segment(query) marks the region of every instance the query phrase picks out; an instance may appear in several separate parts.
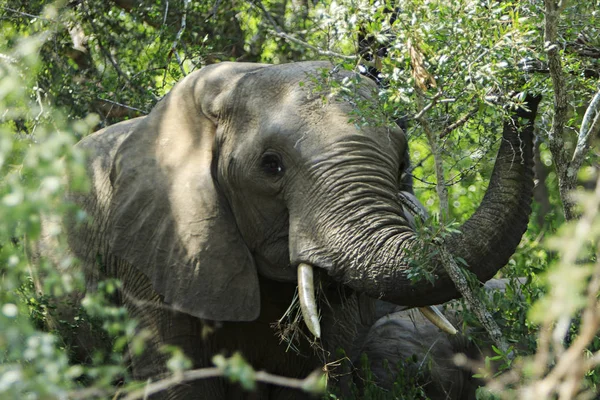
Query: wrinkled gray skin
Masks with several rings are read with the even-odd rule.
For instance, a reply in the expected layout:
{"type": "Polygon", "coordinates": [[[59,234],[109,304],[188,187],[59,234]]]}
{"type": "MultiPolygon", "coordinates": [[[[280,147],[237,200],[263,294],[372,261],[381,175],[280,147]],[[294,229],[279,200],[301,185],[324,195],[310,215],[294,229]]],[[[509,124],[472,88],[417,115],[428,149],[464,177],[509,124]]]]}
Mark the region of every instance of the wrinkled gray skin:
{"type": "MultiPolygon", "coordinates": [[[[473,377],[474,372],[468,368],[460,368],[455,365],[454,358],[457,353],[465,354],[469,360],[480,360],[483,356],[477,346],[468,340],[468,335],[460,333],[454,336],[443,333],[414,309],[399,311],[395,310],[377,320],[370,329],[362,349],[369,356],[370,370],[381,386],[392,391],[392,383],[396,381],[398,372],[403,374],[405,383],[408,375],[413,377],[431,399],[451,399],[464,400],[475,399],[475,391],[483,382],[473,377]],[[395,367],[400,361],[404,364],[399,372],[395,367]]],[[[455,326],[460,326],[461,320],[452,313],[445,313],[455,326]]]]}
{"type": "MultiPolygon", "coordinates": [[[[427,320],[415,309],[407,309],[384,302],[378,302],[376,306],[376,315],[381,316],[371,327],[361,350],[369,356],[370,370],[381,386],[392,391],[392,383],[396,381],[398,373],[415,377],[419,385],[423,388],[430,399],[448,399],[467,400],[476,398],[476,389],[486,383],[473,377],[477,363],[482,362],[485,356],[493,355],[482,353],[491,350],[491,343],[476,344],[469,340],[474,332],[461,332],[456,335],[445,334],[427,320]],[[465,355],[470,365],[460,368],[453,362],[458,353],[465,355]],[[403,369],[399,371],[388,366],[394,366],[403,361],[403,369]]],[[[493,279],[485,283],[484,288],[491,299],[494,292],[504,292],[511,280],[505,279],[493,279]]],[[[461,327],[463,322],[459,314],[460,305],[456,305],[445,314],[455,327],[461,327]]],[[[512,282],[513,287],[522,285],[527,281],[524,277],[512,282]]]]}
{"type": "MultiPolygon", "coordinates": [[[[438,277],[435,283],[411,282],[406,275],[415,233],[398,199],[407,150],[406,138],[399,128],[378,126],[358,127],[349,121],[354,112],[351,102],[314,86],[314,78],[333,67],[325,61],[272,66],[238,63],[223,63],[206,67],[185,77],[147,116],[111,126],[85,138],[78,146],[88,150],[92,191],[72,196],[93,218],[88,225],[71,224],[69,239],[73,252],[84,261],[90,290],[101,277],[119,277],[124,284],[120,299],[151,333],[151,348],[142,356],[133,358],[134,376],[143,378],[161,373],[164,357],[156,348],[163,344],[178,344],[198,367],[210,366],[212,354],[240,350],[255,368],[287,376],[302,377],[336,357],[335,349],[342,346],[354,359],[372,339],[365,336],[375,321],[374,298],[406,306],[436,305],[458,296],[454,286],[435,260],[428,262],[438,277]],[[319,297],[323,350],[313,351],[304,338],[299,344],[302,356],[284,350],[270,324],[281,317],[291,302],[296,286],[296,268],[300,262],[312,265],[323,289],[319,297]],[[217,332],[202,339],[206,327],[215,327],[217,332]]],[[[445,243],[455,256],[463,258],[480,280],[486,281],[509,260],[526,227],[533,184],[531,169],[531,125],[518,135],[512,124],[508,123],[488,191],[479,209],[461,229],[463,233],[450,236],[445,243]]],[[[171,398],[243,399],[240,389],[217,379],[181,385],[165,394],[171,398]]],[[[305,398],[300,392],[263,385],[251,399],[282,399],[305,398]]],[[[375,107],[375,85],[365,79],[355,94],[375,107]]],[[[335,72],[328,79],[342,79],[346,72],[335,72]]]]}

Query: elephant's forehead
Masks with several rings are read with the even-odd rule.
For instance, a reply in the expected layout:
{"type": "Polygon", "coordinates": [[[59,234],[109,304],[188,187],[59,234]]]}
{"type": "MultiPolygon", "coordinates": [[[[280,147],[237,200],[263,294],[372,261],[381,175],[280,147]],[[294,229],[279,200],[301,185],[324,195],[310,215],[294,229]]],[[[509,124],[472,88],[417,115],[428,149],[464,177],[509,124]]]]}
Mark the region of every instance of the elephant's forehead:
{"type": "Polygon", "coordinates": [[[263,135],[302,135],[309,134],[313,137],[320,137],[335,142],[349,136],[367,136],[376,141],[380,139],[388,140],[390,135],[398,135],[404,137],[401,131],[395,125],[385,124],[385,121],[376,119],[377,112],[371,107],[359,107],[349,101],[333,97],[304,100],[296,93],[287,97],[283,97],[271,107],[267,108],[257,107],[259,132],[263,135]],[[371,116],[370,120],[365,118],[365,114],[371,116]]]}
{"type": "Polygon", "coordinates": [[[334,99],[343,108],[353,102],[369,102],[376,89],[376,85],[368,79],[353,80],[353,74],[346,71],[331,72],[332,65],[327,62],[306,62],[271,66],[254,71],[243,76],[236,84],[231,94],[231,98],[238,106],[243,105],[250,111],[278,110],[288,112],[312,106],[314,112],[334,99]],[[344,91],[346,95],[338,95],[344,91]],[[353,92],[349,97],[348,92],[353,92]]]}
{"type": "MultiPolygon", "coordinates": [[[[389,148],[391,139],[400,148],[405,141],[403,133],[396,127],[384,124],[376,117],[381,114],[378,110],[374,84],[367,80],[357,83],[350,92],[319,78],[319,70],[307,68],[298,70],[297,63],[289,66],[263,68],[243,78],[232,93],[232,101],[236,104],[231,108],[233,117],[230,121],[235,130],[242,131],[250,139],[259,137],[271,143],[279,142],[287,147],[291,142],[297,150],[302,149],[311,151],[359,136],[368,137],[371,142],[381,143],[385,148],[389,148]],[[369,116],[369,121],[365,121],[365,115],[369,116]]],[[[348,74],[342,74],[336,78],[343,80],[348,74]]],[[[327,65],[320,62],[319,67],[327,65]]]]}

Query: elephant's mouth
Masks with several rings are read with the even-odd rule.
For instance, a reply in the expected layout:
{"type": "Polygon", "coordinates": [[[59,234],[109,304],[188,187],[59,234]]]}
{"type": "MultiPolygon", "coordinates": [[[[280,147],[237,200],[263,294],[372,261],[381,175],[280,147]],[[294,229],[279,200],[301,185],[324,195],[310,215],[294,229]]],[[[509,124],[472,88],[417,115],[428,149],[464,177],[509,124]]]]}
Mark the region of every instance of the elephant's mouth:
{"type": "MultiPolygon", "coordinates": [[[[297,268],[298,284],[298,291],[302,315],[305,323],[309,330],[316,338],[320,338],[321,332],[318,309],[315,294],[313,266],[305,263],[300,263],[297,268]]],[[[419,311],[436,326],[446,333],[453,335],[457,333],[456,329],[435,306],[426,306],[424,307],[419,307],[419,311]]]]}
{"type": "MultiPolygon", "coordinates": [[[[254,252],[253,257],[255,261],[259,275],[268,279],[280,282],[294,282],[296,278],[296,274],[294,269],[287,260],[287,253],[285,258],[277,258],[277,256],[271,257],[269,255],[262,252],[254,252]],[[285,268],[275,267],[279,265],[285,265],[285,268]]],[[[281,240],[282,246],[280,247],[287,247],[287,236],[285,240],[281,240]]]]}

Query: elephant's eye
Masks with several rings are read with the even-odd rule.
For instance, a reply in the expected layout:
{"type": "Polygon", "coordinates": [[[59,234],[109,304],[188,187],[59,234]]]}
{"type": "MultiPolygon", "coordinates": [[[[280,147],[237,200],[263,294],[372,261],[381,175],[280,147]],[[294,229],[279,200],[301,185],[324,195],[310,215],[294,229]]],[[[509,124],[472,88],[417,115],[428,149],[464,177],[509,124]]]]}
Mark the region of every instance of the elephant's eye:
{"type": "Polygon", "coordinates": [[[284,169],[281,158],[278,154],[272,153],[267,153],[263,155],[261,163],[262,168],[265,173],[272,176],[280,175],[283,173],[284,169]]]}

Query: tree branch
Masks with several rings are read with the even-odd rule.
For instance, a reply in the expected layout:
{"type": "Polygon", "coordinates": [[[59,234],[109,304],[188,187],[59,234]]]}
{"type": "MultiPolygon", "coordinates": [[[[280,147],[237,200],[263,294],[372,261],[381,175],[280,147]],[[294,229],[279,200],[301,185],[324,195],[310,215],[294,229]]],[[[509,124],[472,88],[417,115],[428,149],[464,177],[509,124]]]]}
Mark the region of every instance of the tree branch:
{"type": "Polygon", "coordinates": [[[445,127],[439,137],[441,139],[448,135],[452,131],[466,123],[472,116],[476,114],[479,108],[477,107],[476,107],[464,115],[453,123],[445,127]]]}
{"type": "Polygon", "coordinates": [[[146,114],[148,114],[148,112],[134,107],[123,104],[107,99],[101,98],[99,97],[98,99],[102,101],[116,105],[120,107],[127,108],[127,109],[139,112],[145,115],[146,114]]]}
{"type": "MultiPolygon", "coordinates": [[[[180,28],[177,33],[174,41],[171,47],[170,56],[174,55],[177,60],[180,70],[185,77],[187,74],[185,70],[180,57],[177,51],[177,47],[180,40],[186,28],[187,13],[190,0],[184,0],[184,7],[181,19],[181,24],[180,28]]],[[[165,13],[165,21],[166,19],[166,14],[168,11],[168,0],[165,13]]],[[[166,69],[165,72],[166,75],[166,69]]]]}
{"type": "MultiPolygon", "coordinates": [[[[477,317],[479,321],[485,329],[497,348],[506,354],[508,351],[509,347],[499,327],[485,306],[478,297],[474,294],[460,268],[449,252],[444,246],[439,247],[442,264],[448,275],[452,280],[455,286],[477,317]]],[[[508,356],[512,358],[512,353],[508,356]]]]}
{"type": "Polygon", "coordinates": [[[590,145],[591,139],[593,137],[600,132],[600,89],[594,96],[587,109],[583,119],[578,137],[578,142],[571,161],[567,175],[576,176],[577,173],[582,164],[590,145]]]}
{"type": "MultiPolygon", "coordinates": [[[[182,383],[202,379],[222,377],[227,377],[226,373],[222,368],[216,367],[211,368],[205,368],[180,372],[170,377],[146,385],[142,388],[128,394],[123,400],[132,400],[145,399],[152,395],[166,390],[169,388],[182,383]]],[[[257,371],[254,375],[254,381],[311,392],[314,388],[315,380],[321,378],[313,373],[303,379],[290,378],[276,375],[263,371],[257,371]]]]}
{"type": "Polygon", "coordinates": [[[561,200],[563,204],[565,219],[570,220],[574,218],[573,203],[569,197],[569,193],[574,187],[576,176],[568,176],[569,164],[569,159],[564,141],[564,127],[567,121],[567,105],[568,107],[566,85],[557,40],[558,21],[561,9],[565,6],[564,0],[544,0],[545,6],[545,30],[544,34],[545,48],[548,58],[548,64],[554,90],[554,115],[552,123],[552,127],[549,133],[549,145],[554,161],[559,181],[559,192],[561,200]]]}
{"type": "Polygon", "coordinates": [[[56,23],[58,21],[51,19],[46,18],[38,15],[35,15],[24,12],[7,7],[3,6],[2,9],[6,10],[19,15],[31,18],[43,20],[50,22],[56,23]]]}
{"type": "MultiPolygon", "coordinates": [[[[425,133],[434,158],[435,171],[436,175],[436,189],[440,202],[440,212],[442,216],[442,220],[449,216],[449,210],[448,189],[446,185],[442,160],[438,142],[439,138],[434,134],[427,120],[424,116],[426,109],[425,106],[417,115],[420,117],[417,119],[423,128],[425,133]]],[[[417,106],[422,107],[422,94],[417,86],[416,91],[417,106]]],[[[432,106],[435,102],[433,100],[430,106],[432,106]]]]}
{"type": "Polygon", "coordinates": [[[437,104],[437,101],[441,95],[441,91],[437,91],[439,92],[433,97],[430,103],[425,106],[424,105],[421,109],[413,118],[417,120],[420,120],[424,115],[427,111],[437,104]]]}

